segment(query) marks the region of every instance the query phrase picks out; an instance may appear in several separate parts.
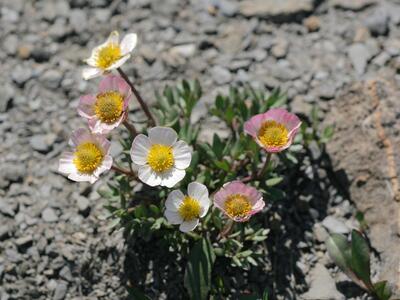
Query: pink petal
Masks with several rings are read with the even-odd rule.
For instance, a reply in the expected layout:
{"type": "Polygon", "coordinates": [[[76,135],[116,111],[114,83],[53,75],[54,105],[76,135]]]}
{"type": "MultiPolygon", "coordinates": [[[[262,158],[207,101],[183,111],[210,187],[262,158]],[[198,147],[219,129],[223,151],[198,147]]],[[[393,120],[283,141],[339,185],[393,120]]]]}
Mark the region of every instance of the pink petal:
{"type": "Polygon", "coordinates": [[[94,114],[93,106],[96,101],[96,97],[92,95],[85,95],[80,98],[80,101],[77,110],[78,110],[78,114],[83,117],[89,119],[93,117],[94,117],[95,113],[94,114]]]}
{"type": "Polygon", "coordinates": [[[78,130],[73,131],[69,142],[70,146],[75,147],[84,142],[92,139],[92,137],[88,130],[83,128],[76,129],[78,130]]]}
{"type": "Polygon", "coordinates": [[[257,137],[259,131],[262,124],[265,120],[266,116],[266,114],[259,114],[254,116],[249,120],[244,123],[244,131],[255,138],[257,137]]]}

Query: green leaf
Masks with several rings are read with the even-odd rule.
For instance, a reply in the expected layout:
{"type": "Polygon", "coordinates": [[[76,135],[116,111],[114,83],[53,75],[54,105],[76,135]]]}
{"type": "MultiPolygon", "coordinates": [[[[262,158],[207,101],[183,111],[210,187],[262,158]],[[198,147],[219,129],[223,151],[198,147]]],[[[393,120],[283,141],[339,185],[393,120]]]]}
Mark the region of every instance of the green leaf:
{"type": "Polygon", "coordinates": [[[219,160],[222,159],[223,155],[224,148],[225,146],[223,142],[221,141],[220,137],[216,134],[214,134],[213,139],[212,149],[216,156],[219,160]]]}
{"type": "Polygon", "coordinates": [[[374,291],[376,295],[379,300],[389,300],[392,294],[390,289],[387,283],[387,281],[381,281],[379,282],[378,282],[373,285],[374,291]]]}
{"type": "Polygon", "coordinates": [[[129,299],[132,300],[151,300],[151,298],[145,295],[143,292],[136,288],[132,287],[127,287],[127,288],[129,295],[129,299]]]}
{"type": "Polygon", "coordinates": [[[329,141],[333,136],[334,132],[334,130],[333,126],[328,126],[326,127],[325,127],[322,133],[322,137],[324,141],[325,142],[329,141]]]}
{"type": "Polygon", "coordinates": [[[231,168],[231,166],[229,164],[226,160],[221,160],[223,161],[214,161],[214,164],[219,168],[227,172],[229,172],[231,168]]]}
{"type": "Polygon", "coordinates": [[[329,254],[332,259],[339,268],[351,279],[362,288],[366,289],[366,287],[362,280],[357,276],[352,268],[352,251],[350,243],[347,241],[346,237],[340,234],[331,234],[325,243],[329,254]]]}
{"type": "Polygon", "coordinates": [[[280,183],[281,181],[282,183],[283,177],[273,177],[275,178],[271,178],[266,181],[266,185],[269,186],[274,186],[280,183]]]}
{"type": "Polygon", "coordinates": [[[265,289],[263,293],[262,300],[269,300],[269,293],[267,289],[265,289]]]}
{"type": "Polygon", "coordinates": [[[327,239],[326,244],[327,249],[330,256],[335,263],[342,271],[346,273],[351,272],[351,264],[350,266],[351,258],[351,251],[350,246],[345,236],[338,234],[331,234],[329,238],[327,239]]]}
{"type": "Polygon", "coordinates": [[[351,243],[351,263],[352,269],[359,279],[360,278],[367,286],[371,285],[370,278],[370,258],[369,247],[367,242],[360,232],[353,230],[351,236],[352,236],[351,243]]]}
{"type": "Polygon", "coordinates": [[[184,276],[184,285],[186,289],[187,289],[191,299],[198,300],[206,300],[209,292],[211,288],[211,275],[212,269],[215,259],[215,254],[211,244],[208,239],[203,238],[195,244],[190,253],[184,276]]]}

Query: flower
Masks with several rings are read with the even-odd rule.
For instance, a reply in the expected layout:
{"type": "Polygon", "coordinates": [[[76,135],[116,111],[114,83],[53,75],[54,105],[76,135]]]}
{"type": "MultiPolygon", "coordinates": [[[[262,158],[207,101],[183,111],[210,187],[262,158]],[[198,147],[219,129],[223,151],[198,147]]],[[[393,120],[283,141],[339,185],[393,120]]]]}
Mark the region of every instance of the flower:
{"type": "Polygon", "coordinates": [[[130,58],[130,52],[135,48],[137,41],[137,35],[134,33],[130,33],[125,36],[119,44],[119,35],[117,31],[112,31],[106,42],[95,48],[92,51],[90,58],[86,59],[85,62],[91,67],[83,69],[82,75],[85,80],[87,80],[101,75],[106,72],[110,71],[119,67],[126,61],[130,58]]]}
{"type": "Polygon", "coordinates": [[[66,152],[62,153],[59,163],[58,171],[61,173],[68,174],[68,178],[75,181],[89,181],[91,184],[98,180],[100,174],[108,170],[112,167],[113,160],[111,156],[109,155],[110,143],[103,135],[93,134],[87,130],[82,128],[80,128],[73,132],[69,142],[70,146],[73,147],[73,152],[66,152]]]}
{"type": "Polygon", "coordinates": [[[284,109],[278,108],[268,110],[266,113],[260,114],[254,116],[244,124],[244,131],[253,137],[257,143],[267,151],[273,153],[282,151],[290,146],[301,124],[301,122],[297,116],[284,109]]]}
{"type": "Polygon", "coordinates": [[[246,185],[239,181],[233,181],[225,184],[214,196],[214,205],[227,215],[228,217],[237,222],[242,222],[246,221],[253,215],[262,210],[265,205],[261,193],[254,188],[250,186],[246,185]]]}
{"type": "Polygon", "coordinates": [[[129,86],[120,76],[112,75],[108,75],[99,83],[99,91],[97,95],[86,95],[81,98],[78,107],[78,111],[79,115],[89,120],[88,121],[89,127],[93,133],[97,133],[104,134],[108,133],[113,129],[120,125],[122,121],[126,118],[128,105],[132,94],[129,86]]]}
{"type": "Polygon", "coordinates": [[[187,189],[188,195],[184,195],[180,190],[174,190],[169,194],[165,204],[166,208],[164,215],[171,224],[180,224],[179,229],[183,232],[187,232],[192,230],[199,224],[199,219],[205,216],[210,205],[209,194],[206,186],[197,182],[193,182],[189,184],[187,189]]]}
{"type": "Polygon", "coordinates": [[[134,164],[138,165],[138,176],[141,181],[151,186],[155,186],[159,185],[168,187],[170,188],[183,179],[186,173],[185,170],[190,164],[192,155],[189,146],[183,141],[177,141],[177,134],[173,129],[166,127],[153,127],[148,132],[148,137],[142,134],[137,135],[132,143],[131,152],[131,157],[134,164]]]}

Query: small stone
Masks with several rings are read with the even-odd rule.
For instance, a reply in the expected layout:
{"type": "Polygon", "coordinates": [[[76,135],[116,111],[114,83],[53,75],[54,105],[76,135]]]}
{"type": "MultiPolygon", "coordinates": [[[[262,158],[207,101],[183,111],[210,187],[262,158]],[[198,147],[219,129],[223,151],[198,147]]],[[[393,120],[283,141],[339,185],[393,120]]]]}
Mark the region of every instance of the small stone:
{"type": "Polygon", "coordinates": [[[157,53],[154,48],[147,45],[143,45],[140,49],[140,53],[146,62],[151,65],[152,64],[153,64],[156,59],[158,54],[157,53]]]}
{"type": "Polygon", "coordinates": [[[70,282],[74,281],[73,280],[72,274],[68,266],[64,266],[60,271],[59,273],[60,277],[70,282]]]}
{"type": "Polygon", "coordinates": [[[336,90],[334,84],[330,83],[324,83],[320,85],[317,90],[318,90],[318,96],[322,99],[329,100],[335,97],[336,90]]]}
{"type": "Polygon", "coordinates": [[[245,0],[240,2],[239,7],[239,12],[245,16],[248,17],[275,18],[284,19],[295,16],[296,14],[300,15],[308,12],[312,12],[314,6],[314,2],[310,0],[287,0],[283,1],[269,0],[245,0]]]}
{"type": "Polygon", "coordinates": [[[365,71],[368,62],[371,57],[371,55],[369,49],[363,44],[357,43],[352,45],[351,45],[348,50],[348,55],[357,74],[359,75],[363,75],[365,71]]]}
{"type": "Polygon", "coordinates": [[[322,224],[329,232],[334,233],[347,234],[351,231],[349,229],[344,223],[332,216],[328,216],[322,221],[322,224]]]}
{"type": "Polygon", "coordinates": [[[79,33],[86,30],[88,26],[88,18],[85,10],[79,9],[72,9],[69,16],[69,22],[74,30],[75,32],[79,33]]]}
{"type": "Polygon", "coordinates": [[[89,200],[85,197],[81,196],[78,196],[76,200],[77,201],[77,205],[80,213],[85,216],[89,216],[88,215],[90,211],[90,204],[89,200]]]}
{"type": "Polygon", "coordinates": [[[382,67],[390,60],[391,56],[386,52],[382,52],[372,60],[372,63],[378,66],[382,67]]]}
{"type": "Polygon", "coordinates": [[[28,68],[20,64],[18,64],[14,69],[11,74],[11,76],[12,80],[20,86],[22,87],[27,81],[33,77],[33,73],[31,69],[32,68],[28,68]]]}
{"type": "Polygon", "coordinates": [[[320,26],[320,19],[316,16],[311,16],[307,18],[303,21],[304,26],[306,27],[309,32],[314,32],[319,30],[320,26]]]}
{"type": "Polygon", "coordinates": [[[220,85],[229,83],[232,79],[232,77],[231,73],[227,69],[220,66],[214,66],[211,70],[211,74],[213,79],[216,83],[220,85]]]}
{"type": "Polygon", "coordinates": [[[46,207],[42,212],[42,219],[46,222],[54,222],[58,220],[58,217],[54,210],[52,208],[46,207]]]}
{"type": "Polygon", "coordinates": [[[313,229],[313,233],[316,240],[321,243],[324,243],[328,237],[329,236],[327,231],[325,229],[321,224],[318,223],[314,225],[313,229]]]}
{"type": "Polygon", "coordinates": [[[2,42],[3,48],[4,48],[6,53],[10,55],[15,55],[17,51],[18,45],[18,37],[15,35],[8,35],[4,40],[3,44],[2,42]]]}
{"type": "Polygon", "coordinates": [[[363,9],[376,3],[377,3],[378,0],[330,0],[330,4],[334,7],[343,9],[348,10],[358,11],[363,9]]]}
{"type": "Polygon", "coordinates": [[[18,54],[19,58],[24,59],[28,59],[30,57],[32,50],[31,46],[27,45],[22,45],[18,47],[18,54]]]}
{"type": "Polygon", "coordinates": [[[306,293],[302,295],[302,299],[310,300],[321,299],[344,300],[345,298],[337,289],[334,279],[331,276],[328,270],[322,264],[318,263],[310,272],[310,276],[311,280],[310,285],[310,289],[306,293]]]}
{"type": "Polygon", "coordinates": [[[370,31],[373,36],[385,35],[388,33],[389,29],[389,24],[390,16],[387,10],[382,7],[382,8],[376,10],[370,15],[369,15],[365,21],[365,24],[370,31]]]}
{"type": "Polygon", "coordinates": [[[99,22],[103,23],[107,22],[110,18],[110,15],[111,13],[109,9],[96,9],[94,12],[95,17],[99,22]]]}
{"type": "Polygon", "coordinates": [[[64,282],[59,282],[56,287],[55,290],[53,298],[53,300],[63,300],[65,298],[67,291],[67,284],[64,282]]]}
{"type": "Polygon", "coordinates": [[[44,86],[50,89],[56,89],[59,87],[63,77],[63,75],[60,71],[52,69],[51,70],[47,70],[41,77],[41,80],[44,86]]]}
{"type": "Polygon", "coordinates": [[[52,134],[49,134],[45,135],[37,135],[33,136],[30,140],[30,144],[33,149],[41,153],[46,153],[50,152],[56,139],[56,135],[52,134]]]}
{"type": "Polygon", "coordinates": [[[221,13],[221,14],[225,16],[230,17],[234,16],[238,11],[239,7],[238,4],[232,1],[224,0],[218,0],[216,4],[216,5],[221,13]]]}
{"type": "Polygon", "coordinates": [[[272,48],[271,50],[271,54],[276,58],[281,59],[279,58],[284,58],[287,54],[289,45],[287,41],[283,39],[278,39],[275,44],[272,48]]]}
{"type": "Polygon", "coordinates": [[[29,236],[21,237],[15,240],[14,242],[18,248],[20,250],[25,248],[31,245],[33,240],[32,236],[30,234],[29,236]]]}
{"type": "Polygon", "coordinates": [[[171,55],[179,55],[186,58],[192,57],[195,53],[196,49],[196,45],[194,44],[187,44],[183,45],[179,45],[171,48],[169,51],[171,55]]]}
{"type": "Polygon", "coordinates": [[[4,84],[0,84],[0,113],[5,112],[11,107],[12,103],[12,100],[11,102],[14,93],[13,89],[11,85],[7,83],[2,83],[4,84]]]}

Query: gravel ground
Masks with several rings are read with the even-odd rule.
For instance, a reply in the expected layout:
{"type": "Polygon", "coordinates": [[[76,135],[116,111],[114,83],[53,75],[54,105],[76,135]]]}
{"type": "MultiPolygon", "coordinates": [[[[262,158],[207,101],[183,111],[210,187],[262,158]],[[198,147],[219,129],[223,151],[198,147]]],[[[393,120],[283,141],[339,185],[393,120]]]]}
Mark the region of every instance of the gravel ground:
{"type": "MultiPolygon", "coordinates": [[[[323,114],[327,113],[339,92],[354,82],[374,76],[379,69],[391,69],[395,75],[400,68],[400,1],[368,0],[327,0],[323,1],[301,0],[249,0],[239,1],[217,0],[169,0],[161,1],[139,0],[69,0],[27,0],[2,0],[0,4],[0,59],[1,63],[0,90],[0,299],[120,299],[127,295],[122,283],[126,253],[121,233],[109,234],[103,200],[95,191],[101,183],[93,185],[71,183],[56,172],[58,156],[65,147],[72,129],[85,124],[75,113],[79,96],[96,88],[97,80],[86,82],[81,79],[82,59],[89,56],[91,48],[104,40],[112,30],[139,33],[139,42],[134,57],[124,68],[134,79],[145,99],[152,103],[155,90],[183,78],[198,78],[206,91],[203,100],[207,105],[216,93],[227,90],[228,84],[251,83],[256,86],[271,88],[279,87],[287,92],[291,109],[297,113],[309,113],[312,105],[317,104],[323,114]]],[[[327,258],[323,242],[329,231],[346,233],[355,225],[353,204],[333,186],[325,187],[329,183],[324,167],[316,171],[323,177],[318,182],[325,203],[315,207],[315,198],[307,214],[310,221],[304,228],[305,244],[292,244],[297,250],[297,270],[286,271],[282,276],[289,278],[286,290],[278,292],[277,299],[368,299],[365,295],[348,283],[327,258]],[[301,275],[292,276],[295,271],[301,275]]],[[[297,195],[303,204],[309,202],[306,189],[303,195],[297,195]]],[[[121,149],[114,143],[112,153],[117,154],[121,149]]],[[[375,270],[380,264],[374,261],[375,270]]]]}

